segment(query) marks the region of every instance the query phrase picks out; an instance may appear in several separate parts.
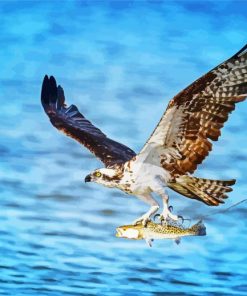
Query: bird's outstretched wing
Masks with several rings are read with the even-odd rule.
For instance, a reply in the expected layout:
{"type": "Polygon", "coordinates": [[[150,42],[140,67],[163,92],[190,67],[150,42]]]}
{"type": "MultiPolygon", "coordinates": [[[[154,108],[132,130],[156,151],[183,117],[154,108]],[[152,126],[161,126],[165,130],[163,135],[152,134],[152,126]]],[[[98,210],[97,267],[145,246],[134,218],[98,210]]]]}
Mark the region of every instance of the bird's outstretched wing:
{"type": "Polygon", "coordinates": [[[70,107],[66,107],[64,93],[61,86],[57,86],[55,78],[52,75],[49,79],[46,75],[43,81],[41,95],[41,101],[45,111],[49,117],[52,124],[59,130],[63,132],[67,135],[75,139],[86,147],[108,167],[118,163],[122,163],[130,159],[136,155],[134,151],[122,144],[114,141],[110,139],[97,128],[80,113],[75,105],[71,105],[70,107]]]}
{"type": "Polygon", "coordinates": [[[221,133],[220,131],[228,117],[229,113],[235,109],[235,104],[245,99],[247,95],[247,44],[241,50],[232,57],[215,68],[197,80],[174,97],[170,102],[158,125],[149,139],[139,154],[143,161],[158,163],[164,168],[170,171],[173,175],[180,174],[193,173],[197,167],[205,158],[212,149],[212,141],[217,141],[221,133]]]}

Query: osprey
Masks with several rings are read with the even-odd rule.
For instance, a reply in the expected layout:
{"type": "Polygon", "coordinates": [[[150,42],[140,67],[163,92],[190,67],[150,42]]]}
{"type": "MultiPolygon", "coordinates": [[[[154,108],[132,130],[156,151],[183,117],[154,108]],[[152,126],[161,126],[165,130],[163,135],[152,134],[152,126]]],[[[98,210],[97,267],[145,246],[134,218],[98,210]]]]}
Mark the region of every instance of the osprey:
{"type": "Polygon", "coordinates": [[[191,175],[212,149],[212,141],[217,141],[221,133],[220,131],[227,119],[229,114],[235,109],[235,104],[244,100],[247,95],[247,43],[239,52],[194,82],[178,94],[170,101],[166,110],[160,121],[145,145],[138,154],[128,147],[109,138],[96,127],[80,113],[76,106],[66,107],[64,93],[62,87],[57,85],[54,77],[45,76],[42,84],[41,100],[43,107],[53,125],[59,130],[76,140],[87,148],[104,163],[105,167],[98,169],[86,176],[85,182],[95,182],[105,186],[118,188],[123,191],[136,197],[150,205],[149,211],[133,222],[136,223],[141,222],[145,225],[158,210],[160,206],[152,196],[152,192],[158,194],[163,202],[163,209],[160,219],[172,219],[177,220],[179,216],[172,213],[168,203],[168,196],[165,188],[167,187],[189,198],[198,200],[210,206],[218,206],[228,197],[226,193],[232,191],[232,187],[236,180],[214,180],[198,178],[191,175]]]}

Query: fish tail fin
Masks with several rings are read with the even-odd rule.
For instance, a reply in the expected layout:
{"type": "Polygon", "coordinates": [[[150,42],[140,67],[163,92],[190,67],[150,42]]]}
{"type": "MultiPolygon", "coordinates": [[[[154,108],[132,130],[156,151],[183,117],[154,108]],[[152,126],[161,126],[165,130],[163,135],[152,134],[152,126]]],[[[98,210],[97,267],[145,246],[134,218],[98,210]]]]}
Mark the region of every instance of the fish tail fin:
{"type": "Polygon", "coordinates": [[[191,227],[190,226],[190,230],[194,235],[199,236],[205,236],[206,234],[206,228],[201,219],[200,221],[196,223],[196,224],[191,227]]]}
{"type": "Polygon", "coordinates": [[[231,186],[235,184],[236,180],[232,179],[233,180],[213,180],[194,177],[187,176],[187,175],[176,177],[175,181],[168,183],[168,187],[181,194],[190,198],[199,200],[210,206],[217,206],[222,203],[224,203],[224,199],[228,198],[226,193],[232,191],[231,186]]]}

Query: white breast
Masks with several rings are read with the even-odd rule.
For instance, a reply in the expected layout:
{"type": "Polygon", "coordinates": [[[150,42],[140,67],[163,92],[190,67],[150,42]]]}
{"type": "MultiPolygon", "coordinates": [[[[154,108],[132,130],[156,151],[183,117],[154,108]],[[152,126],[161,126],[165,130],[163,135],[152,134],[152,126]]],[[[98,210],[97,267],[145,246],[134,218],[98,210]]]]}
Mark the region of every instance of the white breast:
{"type": "Polygon", "coordinates": [[[151,192],[151,188],[153,188],[158,178],[164,183],[164,187],[167,183],[167,181],[170,177],[169,172],[158,166],[152,164],[133,161],[130,161],[125,164],[125,168],[123,177],[121,181],[121,185],[126,185],[132,191],[130,192],[137,195],[139,194],[143,194],[151,192]]]}

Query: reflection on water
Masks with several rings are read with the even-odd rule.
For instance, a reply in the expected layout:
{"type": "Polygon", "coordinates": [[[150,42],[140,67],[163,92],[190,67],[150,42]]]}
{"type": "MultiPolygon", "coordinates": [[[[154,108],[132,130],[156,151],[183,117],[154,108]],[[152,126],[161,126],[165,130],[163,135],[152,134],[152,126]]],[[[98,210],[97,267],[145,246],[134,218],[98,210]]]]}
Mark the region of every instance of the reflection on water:
{"type": "MultiPolygon", "coordinates": [[[[1,156],[0,185],[0,242],[1,260],[0,295],[7,295],[140,295],[246,295],[246,206],[242,205],[226,214],[213,216],[206,221],[208,236],[201,238],[187,238],[178,246],[171,241],[155,241],[152,249],[148,248],[143,241],[128,241],[115,238],[115,227],[132,221],[147,208],[144,204],[116,190],[110,190],[96,185],[83,183],[84,176],[101,165],[98,161],[79,145],[59,133],[51,126],[40,105],[39,99],[40,87],[44,74],[54,74],[64,87],[68,102],[76,104],[92,121],[102,127],[104,132],[138,151],[159,119],[170,97],[192,80],[237,50],[241,41],[242,31],[238,31],[239,43],[232,43],[226,48],[219,43],[217,34],[208,35],[210,42],[203,39],[212,28],[217,32],[225,32],[224,20],[210,24],[213,11],[204,3],[208,15],[197,16],[195,8],[191,3],[188,7],[182,3],[149,3],[109,2],[106,6],[98,2],[92,5],[84,1],[52,2],[0,2],[1,28],[0,39],[4,47],[0,54],[3,71],[0,75],[1,101],[0,132],[1,136],[0,151],[1,156]],[[197,48],[188,46],[197,37],[197,48]],[[202,19],[200,30],[194,25],[202,19]],[[215,50],[210,50],[209,43],[215,44],[215,50]],[[209,57],[209,52],[217,54],[209,57]]],[[[227,205],[246,197],[246,134],[245,127],[247,104],[242,102],[223,131],[223,137],[198,173],[201,177],[220,178],[237,178],[238,182],[227,205]]],[[[216,211],[196,202],[183,198],[171,192],[174,209],[186,216],[195,217],[216,211]]]]}

